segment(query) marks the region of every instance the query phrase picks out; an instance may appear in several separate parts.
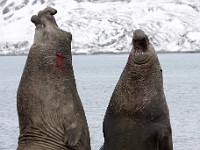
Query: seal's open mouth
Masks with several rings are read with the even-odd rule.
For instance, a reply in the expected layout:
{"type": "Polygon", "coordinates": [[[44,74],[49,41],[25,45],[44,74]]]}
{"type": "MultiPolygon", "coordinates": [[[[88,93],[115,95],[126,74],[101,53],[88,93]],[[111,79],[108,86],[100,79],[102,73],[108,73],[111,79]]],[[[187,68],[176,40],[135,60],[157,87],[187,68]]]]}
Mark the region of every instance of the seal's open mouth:
{"type": "Polygon", "coordinates": [[[150,58],[148,50],[149,41],[148,38],[145,33],[141,30],[137,30],[134,32],[133,41],[134,59],[133,59],[136,64],[141,64],[146,63],[149,59],[150,58]]]}

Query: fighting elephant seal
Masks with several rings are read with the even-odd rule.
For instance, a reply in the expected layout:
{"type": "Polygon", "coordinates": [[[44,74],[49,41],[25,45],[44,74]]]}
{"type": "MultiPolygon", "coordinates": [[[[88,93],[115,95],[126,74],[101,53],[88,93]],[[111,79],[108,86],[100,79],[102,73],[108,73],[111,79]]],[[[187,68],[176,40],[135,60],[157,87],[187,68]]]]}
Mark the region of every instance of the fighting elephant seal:
{"type": "Polygon", "coordinates": [[[31,21],[36,25],[34,41],[29,53],[21,80],[18,88],[17,97],[17,106],[19,121],[20,135],[18,141],[18,146],[17,150],[90,150],[90,142],[88,126],[82,104],[77,91],[72,64],[71,47],[71,43],[72,37],[71,33],[61,30],[58,26],[53,16],[57,11],[52,8],[48,7],[31,18],[31,21]]]}
{"type": "Polygon", "coordinates": [[[154,49],[152,45],[149,41],[147,36],[143,31],[139,29],[134,32],[132,43],[133,43],[133,48],[130,54],[126,65],[115,88],[113,93],[108,107],[105,116],[103,124],[104,144],[101,150],[173,150],[172,141],[172,135],[168,107],[165,98],[163,87],[162,71],[160,65],[158,58],[154,49]]]}

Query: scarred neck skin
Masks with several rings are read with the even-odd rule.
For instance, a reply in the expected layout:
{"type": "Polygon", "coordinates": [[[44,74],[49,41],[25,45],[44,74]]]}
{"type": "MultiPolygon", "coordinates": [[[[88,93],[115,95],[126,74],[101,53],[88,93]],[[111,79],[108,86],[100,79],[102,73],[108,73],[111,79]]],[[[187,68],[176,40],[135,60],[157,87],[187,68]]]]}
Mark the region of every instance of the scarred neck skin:
{"type": "Polygon", "coordinates": [[[126,116],[133,116],[134,113],[142,112],[142,111],[148,103],[153,103],[152,99],[158,95],[164,95],[163,88],[159,87],[163,87],[162,72],[159,61],[157,57],[156,53],[152,45],[143,31],[139,30],[135,30],[133,37],[133,48],[130,53],[128,60],[112,95],[111,100],[109,106],[111,113],[117,114],[119,113],[126,116]]]}

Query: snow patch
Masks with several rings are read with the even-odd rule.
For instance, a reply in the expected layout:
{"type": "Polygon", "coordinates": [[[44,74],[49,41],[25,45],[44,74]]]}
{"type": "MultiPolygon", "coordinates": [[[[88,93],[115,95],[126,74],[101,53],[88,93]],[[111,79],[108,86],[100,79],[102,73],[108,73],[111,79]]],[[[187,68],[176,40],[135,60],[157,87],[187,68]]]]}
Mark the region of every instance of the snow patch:
{"type": "Polygon", "coordinates": [[[200,18],[198,17],[200,14],[200,0],[189,1],[191,0],[158,0],[154,1],[150,0],[143,1],[139,0],[129,1],[111,1],[97,0],[93,2],[86,1],[80,2],[72,0],[68,0],[64,4],[62,0],[36,0],[32,1],[22,0],[16,1],[10,0],[0,2],[0,37],[0,54],[27,54],[33,40],[35,26],[31,23],[30,19],[32,15],[36,14],[47,6],[55,7],[59,11],[55,16],[59,26],[64,30],[71,32],[73,36],[72,51],[74,53],[83,53],[87,54],[96,53],[122,53],[130,51],[132,35],[134,30],[140,28],[146,32],[157,51],[199,51],[200,43],[200,18]]]}

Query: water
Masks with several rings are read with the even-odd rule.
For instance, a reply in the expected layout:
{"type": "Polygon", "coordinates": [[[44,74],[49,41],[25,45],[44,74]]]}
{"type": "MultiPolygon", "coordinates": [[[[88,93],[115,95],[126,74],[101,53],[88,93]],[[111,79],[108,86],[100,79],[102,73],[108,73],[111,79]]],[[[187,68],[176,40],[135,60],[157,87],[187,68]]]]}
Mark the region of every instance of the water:
{"type": "MultiPolygon", "coordinates": [[[[164,78],[164,86],[170,112],[173,135],[174,150],[200,150],[200,80],[200,59],[200,54],[158,54],[162,66],[164,78]]],[[[102,125],[103,117],[111,95],[126,62],[128,55],[100,55],[84,56],[78,55],[80,56],[73,56],[73,62],[77,85],[78,91],[83,103],[90,129],[92,150],[98,150],[101,146],[103,142],[102,125]]],[[[16,149],[19,131],[18,130],[18,121],[16,109],[16,92],[26,59],[25,55],[19,57],[0,57],[0,65],[1,63],[0,72],[0,150],[12,150],[16,149]]]]}

